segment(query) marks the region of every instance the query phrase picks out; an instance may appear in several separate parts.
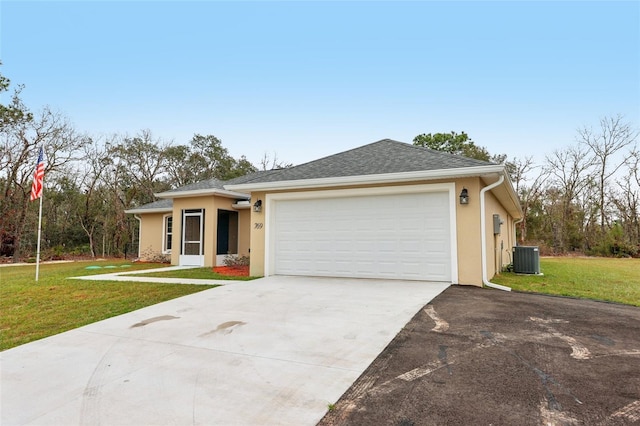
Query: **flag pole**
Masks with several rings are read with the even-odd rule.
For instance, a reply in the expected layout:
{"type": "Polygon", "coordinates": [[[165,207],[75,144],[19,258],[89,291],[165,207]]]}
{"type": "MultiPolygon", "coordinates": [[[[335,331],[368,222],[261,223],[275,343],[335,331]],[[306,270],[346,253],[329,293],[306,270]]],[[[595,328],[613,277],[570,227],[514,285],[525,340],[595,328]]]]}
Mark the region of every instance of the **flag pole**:
{"type": "Polygon", "coordinates": [[[42,191],[42,195],[40,196],[39,211],[38,229],[37,240],[37,245],[36,266],[35,281],[37,282],[39,278],[40,251],[41,232],[42,214],[42,210],[44,191],[42,191]]]}
{"type": "Polygon", "coordinates": [[[40,198],[40,207],[38,213],[38,246],[36,250],[36,281],[37,283],[40,273],[40,240],[42,236],[42,200],[44,197],[44,144],[38,153],[38,162],[36,165],[36,170],[33,174],[33,183],[31,186],[31,201],[33,201],[37,198],[40,198]]]}
{"type": "Polygon", "coordinates": [[[39,148],[38,160],[34,174],[34,178],[31,189],[30,202],[40,198],[39,211],[37,242],[36,270],[35,279],[36,283],[39,278],[40,249],[41,245],[41,235],[42,215],[44,179],[44,173],[45,169],[44,162],[44,145],[39,148]]]}

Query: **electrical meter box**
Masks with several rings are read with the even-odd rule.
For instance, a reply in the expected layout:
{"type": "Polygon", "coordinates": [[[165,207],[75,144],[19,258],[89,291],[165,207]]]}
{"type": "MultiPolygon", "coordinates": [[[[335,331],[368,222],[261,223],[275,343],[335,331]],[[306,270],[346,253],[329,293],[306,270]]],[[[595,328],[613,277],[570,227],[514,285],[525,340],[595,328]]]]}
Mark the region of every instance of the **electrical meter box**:
{"type": "Polygon", "coordinates": [[[494,214],[493,217],[493,231],[494,235],[501,234],[501,226],[503,223],[503,222],[498,214],[494,214]]]}

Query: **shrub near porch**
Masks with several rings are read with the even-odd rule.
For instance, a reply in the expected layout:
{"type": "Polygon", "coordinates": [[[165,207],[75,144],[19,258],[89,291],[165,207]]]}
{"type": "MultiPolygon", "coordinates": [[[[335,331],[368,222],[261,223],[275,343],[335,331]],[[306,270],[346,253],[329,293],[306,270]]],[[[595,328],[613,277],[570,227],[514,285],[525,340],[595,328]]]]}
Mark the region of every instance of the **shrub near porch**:
{"type": "Polygon", "coordinates": [[[213,271],[216,273],[229,276],[248,277],[250,274],[250,260],[249,256],[227,255],[224,260],[224,266],[213,267],[213,271]]]}

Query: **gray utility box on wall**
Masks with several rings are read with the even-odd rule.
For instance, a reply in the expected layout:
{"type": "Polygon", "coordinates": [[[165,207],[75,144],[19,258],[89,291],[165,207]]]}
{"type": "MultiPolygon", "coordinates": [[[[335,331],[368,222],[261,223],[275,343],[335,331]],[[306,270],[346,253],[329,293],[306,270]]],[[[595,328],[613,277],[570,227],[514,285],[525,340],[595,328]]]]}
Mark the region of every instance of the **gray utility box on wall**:
{"type": "Polygon", "coordinates": [[[513,269],[515,273],[528,274],[540,274],[539,250],[537,246],[515,246],[513,249],[513,269]]]}
{"type": "Polygon", "coordinates": [[[498,214],[494,214],[493,217],[493,226],[494,232],[493,230],[494,235],[501,234],[501,226],[503,223],[502,219],[501,218],[498,214]]]}

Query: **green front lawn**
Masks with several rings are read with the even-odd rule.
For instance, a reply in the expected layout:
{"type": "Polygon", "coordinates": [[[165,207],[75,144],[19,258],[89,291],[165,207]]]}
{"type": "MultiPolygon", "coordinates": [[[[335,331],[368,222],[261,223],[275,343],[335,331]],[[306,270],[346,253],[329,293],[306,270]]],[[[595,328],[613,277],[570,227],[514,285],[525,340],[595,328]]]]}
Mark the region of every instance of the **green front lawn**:
{"type": "MultiPolygon", "coordinates": [[[[67,280],[67,277],[131,270],[162,267],[167,265],[149,264],[132,264],[106,261],[100,262],[82,262],[40,265],[40,280],[36,283],[34,279],[35,265],[0,267],[0,351],[12,347],[161,302],[214,287],[201,285],[137,283],[131,282],[67,280]],[[99,269],[85,269],[99,266],[99,269]]],[[[541,258],[541,269],[545,276],[520,275],[505,273],[493,278],[493,282],[511,287],[515,290],[609,301],[640,306],[640,259],[576,258],[541,258]]],[[[147,276],[222,279],[231,278],[215,274],[209,267],[186,270],[143,274],[147,276]]]]}
{"type": "Polygon", "coordinates": [[[554,257],[556,258],[540,258],[540,269],[544,276],[526,275],[520,275],[513,273],[503,273],[494,277],[491,281],[495,283],[510,286],[513,290],[592,299],[622,303],[636,306],[640,306],[640,259],[592,258],[554,257]]]}
{"type": "MultiPolygon", "coordinates": [[[[201,279],[224,280],[237,280],[246,281],[253,280],[260,277],[244,276],[232,276],[220,274],[213,271],[211,267],[204,267],[202,268],[194,268],[170,271],[161,271],[143,274],[143,276],[148,277],[175,278],[201,279]]],[[[130,274],[134,276],[138,274],[130,274]]]]}
{"type": "Polygon", "coordinates": [[[35,282],[35,265],[2,267],[0,271],[0,351],[91,323],[175,298],[215,287],[202,285],[166,284],[107,281],[70,280],[65,278],[78,276],[162,267],[167,265],[151,264],[132,264],[121,261],[102,261],[98,262],[80,262],[56,264],[44,264],[40,266],[39,282],[35,282]],[[99,269],[85,269],[89,267],[99,267],[99,269]]]}

